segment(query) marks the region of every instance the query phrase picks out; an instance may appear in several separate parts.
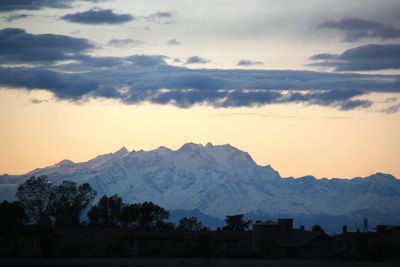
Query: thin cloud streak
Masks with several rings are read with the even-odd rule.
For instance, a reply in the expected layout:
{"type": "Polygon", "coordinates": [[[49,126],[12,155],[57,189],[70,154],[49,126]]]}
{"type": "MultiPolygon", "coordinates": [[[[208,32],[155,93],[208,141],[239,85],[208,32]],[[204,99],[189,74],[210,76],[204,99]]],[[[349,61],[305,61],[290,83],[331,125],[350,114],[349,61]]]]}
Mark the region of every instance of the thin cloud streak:
{"type": "Polygon", "coordinates": [[[296,116],[292,115],[285,115],[270,113],[269,114],[253,112],[249,112],[241,113],[237,112],[233,112],[231,113],[222,113],[214,115],[212,116],[221,117],[234,117],[243,116],[267,118],[291,119],[307,120],[316,119],[340,120],[350,120],[355,119],[354,117],[344,116],[333,116],[317,117],[319,116],[313,117],[296,116]]]}

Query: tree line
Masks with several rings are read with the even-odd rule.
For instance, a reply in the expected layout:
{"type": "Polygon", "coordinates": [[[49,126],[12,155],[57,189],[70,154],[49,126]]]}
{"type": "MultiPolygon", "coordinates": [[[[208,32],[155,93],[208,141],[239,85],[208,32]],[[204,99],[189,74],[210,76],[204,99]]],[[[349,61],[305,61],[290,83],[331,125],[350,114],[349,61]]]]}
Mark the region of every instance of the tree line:
{"type": "MultiPolygon", "coordinates": [[[[98,193],[87,183],[79,185],[72,181],[64,181],[58,185],[52,185],[46,176],[32,176],[24,182],[19,184],[16,195],[18,201],[13,202],[3,201],[0,205],[0,226],[21,225],[29,223],[44,226],[71,227],[83,226],[84,225],[98,227],[129,227],[135,230],[174,230],[191,231],[210,230],[194,217],[184,217],[180,219],[178,227],[171,222],[167,222],[170,215],[165,209],[151,202],[136,203],[130,204],[124,203],[122,198],[116,194],[111,196],[103,195],[94,206],[92,204],[98,193]],[[87,214],[88,222],[81,222],[81,215],[90,207],[87,214]]],[[[226,216],[225,220],[226,224],[222,229],[228,231],[242,231],[247,230],[252,220],[244,220],[243,213],[238,215],[226,216]]]]}

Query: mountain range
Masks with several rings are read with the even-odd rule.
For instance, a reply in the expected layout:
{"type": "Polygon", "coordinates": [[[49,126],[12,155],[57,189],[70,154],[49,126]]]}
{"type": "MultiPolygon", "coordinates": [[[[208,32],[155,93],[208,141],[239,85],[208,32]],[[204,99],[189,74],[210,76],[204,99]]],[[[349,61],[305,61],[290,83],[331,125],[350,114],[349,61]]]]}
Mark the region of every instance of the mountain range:
{"type": "Polygon", "coordinates": [[[317,179],[311,176],[282,178],[270,165],[260,166],[255,163],[249,154],[229,145],[206,145],[187,143],[176,151],[163,147],[150,151],[128,151],[125,147],[116,152],[98,156],[86,162],[75,163],[69,160],[64,160],[52,166],[36,169],[24,175],[0,175],[0,200],[15,200],[15,194],[18,184],[32,176],[46,175],[52,183],[57,184],[64,180],[70,180],[80,183],[90,183],[100,196],[104,194],[111,195],[117,193],[126,203],[135,202],[151,201],[171,211],[173,220],[178,220],[177,214],[184,216],[196,215],[203,223],[212,227],[221,226],[226,215],[245,214],[247,218],[258,219],[275,219],[279,217],[291,217],[295,219],[295,224],[309,227],[317,222],[332,232],[341,228],[341,224],[347,224],[350,229],[362,227],[363,218],[368,217],[371,227],[377,224],[400,224],[400,181],[389,174],[377,173],[363,178],[359,177],[350,179],[317,179]]]}

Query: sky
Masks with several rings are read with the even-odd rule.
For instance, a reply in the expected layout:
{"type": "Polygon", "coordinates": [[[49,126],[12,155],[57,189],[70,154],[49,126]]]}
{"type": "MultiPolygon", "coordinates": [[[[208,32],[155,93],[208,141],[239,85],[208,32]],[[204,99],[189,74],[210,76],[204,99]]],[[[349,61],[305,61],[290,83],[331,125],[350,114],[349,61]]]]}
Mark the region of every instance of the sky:
{"type": "Polygon", "coordinates": [[[36,168],[52,165],[64,159],[76,162],[86,161],[98,155],[117,151],[124,146],[129,150],[151,150],[162,146],[177,149],[187,142],[218,145],[229,144],[249,153],[258,165],[270,165],[284,177],[312,175],[318,178],[342,178],[363,177],[378,172],[390,173],[400,179],[400,15],[400,2],[396,0],[356,0],[352,1],[298,0],[289,1],[261,0],[236,1],[232,0],[169,0],[16,0],[0,2],[0,174],[23,174],[36,168]]]}

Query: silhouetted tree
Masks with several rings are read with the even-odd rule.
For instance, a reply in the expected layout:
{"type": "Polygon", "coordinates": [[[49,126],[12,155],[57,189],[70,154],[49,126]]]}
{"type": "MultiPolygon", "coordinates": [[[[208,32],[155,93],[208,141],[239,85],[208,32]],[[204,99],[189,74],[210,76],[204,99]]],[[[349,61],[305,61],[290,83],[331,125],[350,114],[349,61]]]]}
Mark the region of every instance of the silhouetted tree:
{"type": "Polygon", "coordinates": [[[124,225],[134,228],[137,228],[139,225],[139,220],[141,204],[139,203],[134,203],[136,204],[132,204],[123,206],[122,211],[122,216],[121,218],[124,225]]]}
{"type": "Polygon", "coordinates": [[[123,205],[122,198],[116,194],[108,198],[105,194],[99,201],[97,205],[91,207],[91,209],[88,214],[89,219],[91,225],[98,226],[116,227],[121,225],[122,209],[123,205]]]}
{"type": "Polygon", "coordinates": [[[97,193],[88,183],[83,184],[78,187],[75,182],[71,181],[63,181],[61,185],[51,187],[49,203],[48,207],[49,213],[55,220],[56,225],[61,226],[76,226],[80,224],[80,217],[83,210],[87,208],[91,203],[94,199],[97,193]]]}
{"type": "Polygon", "coordinates": [[[24,211],[23,207],[20,203],[16,201],[11,203],[5,200],[1,203],[0,204],[0,228],[6,228],[12,226],[20,225],[26,222],[28,218],[24,211]]]}
{"type": "Polygon", "coordinates": [[[316,224],[312,226],[312,232],[325,232],[323,228],[318,224],[316,224]]]}
{"type": "Polygon", "coordinates": [[[49,224],[50,220],[47,207],[50,197],[51,186],[46,176],[40,176],[36,178],[32,176],[23,183],[19,184],[16,195],[19,200],[19,202],[23,205],[25,212],[29,217],[32,222],[40,224],[49,224]]]}
{"type": "Polygon", "coordinates": [[[156,224],[155,229],[163,231],[166,230],[175,230],[175,224],[171,222],[158,221],[156,224]]]}
{"type": "Polygon", "coordinates": [[[160,229],[164,222],[162,221],[169,218],[169,212],[165,211],[165,209],[159,206],[154,204],[151,202],[145,202],[140,205],[140,211],[139,218],[138,222],[141,229],[151,230],[156,229],[160,229]]]}
{"type": "Polygon", "coordinates": [[[189,217],[191,218],[185,217],[184,217],[180,219],[178,228],[179,230],[188,231],[200,231],[203,227],[202,223],[195,217],[189,217]]]}
{"type": "Polygon", "coordinates": [[[239,215],[226,216],[226,217],[225,221],[227,225],[223,227],[223,230],[230,231],[243,231],[247,229],[251,223],[252,221],[250,220],[246,221],[242,218],[245,216],[243,214],[239,214],[239,215]]]}

